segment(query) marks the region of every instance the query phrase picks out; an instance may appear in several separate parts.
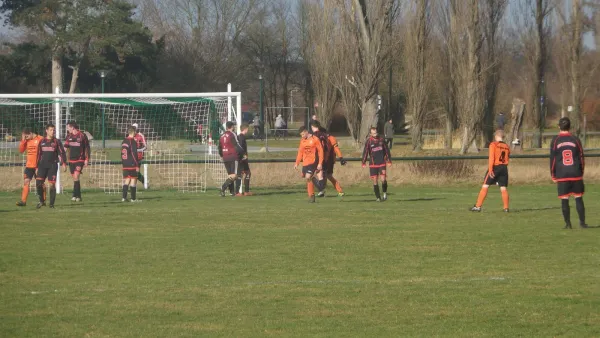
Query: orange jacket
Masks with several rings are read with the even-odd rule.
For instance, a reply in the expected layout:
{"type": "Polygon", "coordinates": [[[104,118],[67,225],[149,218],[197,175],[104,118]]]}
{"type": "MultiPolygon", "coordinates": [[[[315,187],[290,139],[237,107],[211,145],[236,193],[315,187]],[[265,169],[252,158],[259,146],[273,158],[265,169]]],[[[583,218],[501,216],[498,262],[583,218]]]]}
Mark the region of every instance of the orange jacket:
{"type": "Polygon", "coordinates": [[[331,135],[328,136],[329,146],[329,150],[330,154],[328,154],[328,158],[330,158],[335,164],[336,157],[339,158],[343,157],[342,153],[338,145],[338,143],[335,137],[331,135]]]}
{"type": "Polygon", "coordinates": [[[320,141],[317,137],[311,135],[307,138],[303,138],[301,139],[297,157],[295,165],[297,165],[302,161],[304,166],[310,165],[316,163],[318,160],[318,165],[322,165],[324,158],[324,153],[323,148],[320,141]]]}
{"type": "Polygon", "coordinates": [[[26,168],[37,168],[38,150],[38,146],[43,137],[38,135],[32,139],[28,140],[22,140],[19,146],[19,151],[22,153],[27,152],[26,168]]]}
{"type": "Polygon", "coordinates": [[[499,165],[508,165],[509,161],[510,149],[508,145],[503,142],[496,141],[489,144],[488,172],[493,172],[493,167],[499,165]]]}

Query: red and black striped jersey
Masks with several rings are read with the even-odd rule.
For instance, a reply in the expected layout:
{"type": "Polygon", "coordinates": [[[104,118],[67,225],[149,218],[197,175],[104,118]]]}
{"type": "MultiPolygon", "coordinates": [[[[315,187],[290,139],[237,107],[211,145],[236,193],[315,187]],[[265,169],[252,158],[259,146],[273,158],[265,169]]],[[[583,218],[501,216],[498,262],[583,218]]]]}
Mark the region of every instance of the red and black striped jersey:
{"type": "Polygon", "coordinates": [[[63,145],[61,141],[55,138],[49,139],[45,137],[38,143],[38,157],[37,164],[38,168],[50,168],[59,163],[64,164],[66,160],[66,156],[65,151],[63,145]]]}
{"type": "Polygon", "coordinates": [[[86,135],[80,131],[75,132],[68,135],[65,141],[64,147],[69,149],[69,154],[68,159],[70,163],[76,162],[80,162],[89,161],[91,152],[90,145],[89,141],[86,135]]]}
{"type": "Polygon", "coordinates": [[[362,162],[363,166],[369,159],[369,166],[375,168],[380,167],[384,167],[387,163],[391,163],[391,155],[388,147],[385,142],[384,138],[370,136],[365,143],[362,158],[362,162]]]}
{"type": "Polygon", "coordinates": [[[122,142],[121,152],[121,156],[123,169],[130,170],[136,169],[138,167],[137,142],[133,137],[126,137],[122,142]]]}
{"type": "Polygon", "coordinates": [[[584,152],[580,140],[575,136],[568,132],[560,132],[559,135],[555,136],[552,140],[550,148],[550,169],[553,180],[560,181],[573,181],[582,180],[583,178],[585,164],[584,157],[584,152]]]}

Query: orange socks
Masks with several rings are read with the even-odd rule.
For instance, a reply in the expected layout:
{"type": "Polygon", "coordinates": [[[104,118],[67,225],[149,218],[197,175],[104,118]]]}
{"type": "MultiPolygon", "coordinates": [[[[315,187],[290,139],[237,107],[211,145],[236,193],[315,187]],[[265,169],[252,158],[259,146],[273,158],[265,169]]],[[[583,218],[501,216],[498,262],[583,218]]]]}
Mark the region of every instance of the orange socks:
{"type": "Polygon", "coordinates": [[[307,189],[308,195],[309,197],[314,196],[314,182],[313,184],[312,180],[308,180],[307,183],[307,189]]]}
{"type": "Polygon", "coordinates": [[[343,191],[341,186],[337,180],[335,178],[331,177],[329,179],[334,186],[338,193],[342,193],[343,191]]]}
{"type": "Polygon", "coordinates": [[[21,201],[26,202],[29,192],[29,185],[24,185],[22,190],[22,194],[21,201]]]}
{"type": "Polygon", "coordinates": [[[507,190],[501,190],[502,200],[503,201],[504,209],[508,209],[509,207],[509,195],[507,190]]]}
{"type": "Polygon", "coordinates": [[[482,187],[478,196],[478,198],[475,206],[477,207],[481,207],[487,195],[488,189],[489,188],[484,188],[482,187]]]}

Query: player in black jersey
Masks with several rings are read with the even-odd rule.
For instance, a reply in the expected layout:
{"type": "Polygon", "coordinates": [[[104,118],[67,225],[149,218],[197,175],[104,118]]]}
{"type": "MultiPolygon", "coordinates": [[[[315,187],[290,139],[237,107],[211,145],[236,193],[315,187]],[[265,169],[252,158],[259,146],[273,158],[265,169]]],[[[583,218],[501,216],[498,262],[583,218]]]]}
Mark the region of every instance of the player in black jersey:
{"type": "Polygon", "coordinates": [[[76,122],[71,121],[67,123],[68,136],[65,141],[64,147],[66,148],[67,152],[70,171],[73,179],[73,190],[72,201],[78,202],[82,200],[81,193],[80,176],[83,172],[83,168],[88,165],[90,158],[91,150],[89,141],[85,133],[81,132],[76,122]]]}
{"type": "Polygon", "coordinates": [[[331,150],[329,146],[329,142],[328,135],[324,130],[321,125],[319,121],[315,120],[310,122],[310,130],[314,136],[318,138],[323,148],[323,152],[324,156],[323,161],[323,169],[316,172],[313,178],[314,183],[318,190],[319,190],[318,197],[324,197],[324,193],[325,185],[328,173],[325,172],[325,170],[329,165],[328,161],[329,159],[329,153],[331,150]]]}
{"type": "Polygon", "coordinates": [[[38,209],[46,205],[43,191],[46,179],[48,180],[50,193],[50,208],[54,208],[54,205],[56,197],[56,189],[55,185],[58,172],[58,163],[62,164],[64,171],[66,171],[66,156],[64,148],[60,140],[54,137],[55,127],[52,123],[46,126],[46,136],[39,142],[38,149],[38,156],[36,178],[36,183],[37,193],[40,201],[37,206],[38,209]]]}
{"type": "Polygon", "coordinates": [[[136,130],[134,126],[130,126],[128,129],[128,136],[122,141],[121,148],[121,155],[123,170],[122,202],[127,202],[128,188],[131,192],[131,202],[137,202],[136,195],[136,185],[138,177],[138,173],[137,169],[139,165],[138,157],[137,144],[136,139],[135,141],[136,130]]]}
{"type": "Polygon", "coordinates": [[[250,191],[250,184],[251,172],[249,167],[248,158],[248,152],[246,138],[249,128],[248,124],[242,124],[240,128],[240,133],[238,136],[238,142],[240,146],[243,150],[243,154],[239,154],[239,161],[237,177],[235,188],[236,196],[250,196],[254,195],[250,191]],[[240,190],[242,183],[242,178],[244,183],[243,184],[244,191],[243,194],[240,190]]]}
{"type": "Polygon", "coordinates": [[[365,167],[367,160],[369,160],[370,176],[373,182],[373,188],[378,202],[387,200],[387,184],[386,167],[389,163],[391,167],[391,154],[384,139],[379,136],[375,127],[370,128],[370,134],[365,143],[362,158],[362,166],[365,167]],[[381,198],[378,182],[378,177],[381,177],[382,183],[383,198],[381,198]]]}
{"type": "Polygon", "coordinates": [[[585,222],[585,209],[583,200],[584,188],[583,178],[585,165],[583,148],[579,139],[570,133],[570,121],[568,117],[564,117],[559,120],[559,134],[552,139],[550,147],[550,171],[553,182],[557,183],[558,196],[562,201],[562,211],[565,222],[565,229],[571,229],[569,198],[572,196],[575,198],[576,207],[579,217],[580,227],[584,228],[588,227],[585,222]]]}

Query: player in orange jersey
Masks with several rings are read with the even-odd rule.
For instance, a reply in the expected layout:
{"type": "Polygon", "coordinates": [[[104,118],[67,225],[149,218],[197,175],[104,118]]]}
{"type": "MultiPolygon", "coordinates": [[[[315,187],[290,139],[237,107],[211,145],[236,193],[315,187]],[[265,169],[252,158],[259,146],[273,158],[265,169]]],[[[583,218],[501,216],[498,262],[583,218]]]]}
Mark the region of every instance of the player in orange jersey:
{"type": "Polygon", "coordinates": [[[325,195],[326,183],[328,179],[334,186],[340,198],[345,195],[339,182],[335,179],[333,175],[336,158],[340,161],[341,165],[345,165],[346,161],[344,160],[336,138],[328,133],[326,129],[321,126],[317,120],[310,123],[314,135],[320,138],[323,137],[328,146],[324,147],[325,157],[323,164],[323,180],[320,184],[320,190],[317,196],[322,197],[325,195]]]}
{"type": "Polygon", "coordinates": [[[22,132],[22,138],[19,147],[19,151],[23,154],[26,150],[26,163],[24,171],[24,184],[23,186],[21,200],[16,203],[17,206],[26,206],[27,199],[29,192],[29,185],[34,176],[37,167],[38,153],[38,146],[43,137],[33,132],[28,128],[24,128],[22,132]]]}
{"type": "Polygon", "coordinates": [[[323,169],[324,152],[321,143],[318,138],[310,134],[305,126],[299,127],[299,131],[301,138],[297,158],[294,167],[296,170],[301,161],[303,165],[302,170],[303,177],[306,179],[307,185],[307,190],[310,204],[315,202],[314,185],[312,179],[315,174],[323,169]]]}
{"type": "Polygon", "coordinates": [[[496,184],[500,186],[504,209],[504,212],[509,212],[509,197],[507,189],[508,183],[508,168],[510,149],[508,145],[503,142],[504,134],[503,130],[497,130],[494,135],[494,142],[490,143],[489,148],[489,154],[488,169],[485,176],[484,183],[480,191],[476,204],[470,211],[479,212],[481,211],[481,207],[487,195],[489,185],[496,184]]]}

